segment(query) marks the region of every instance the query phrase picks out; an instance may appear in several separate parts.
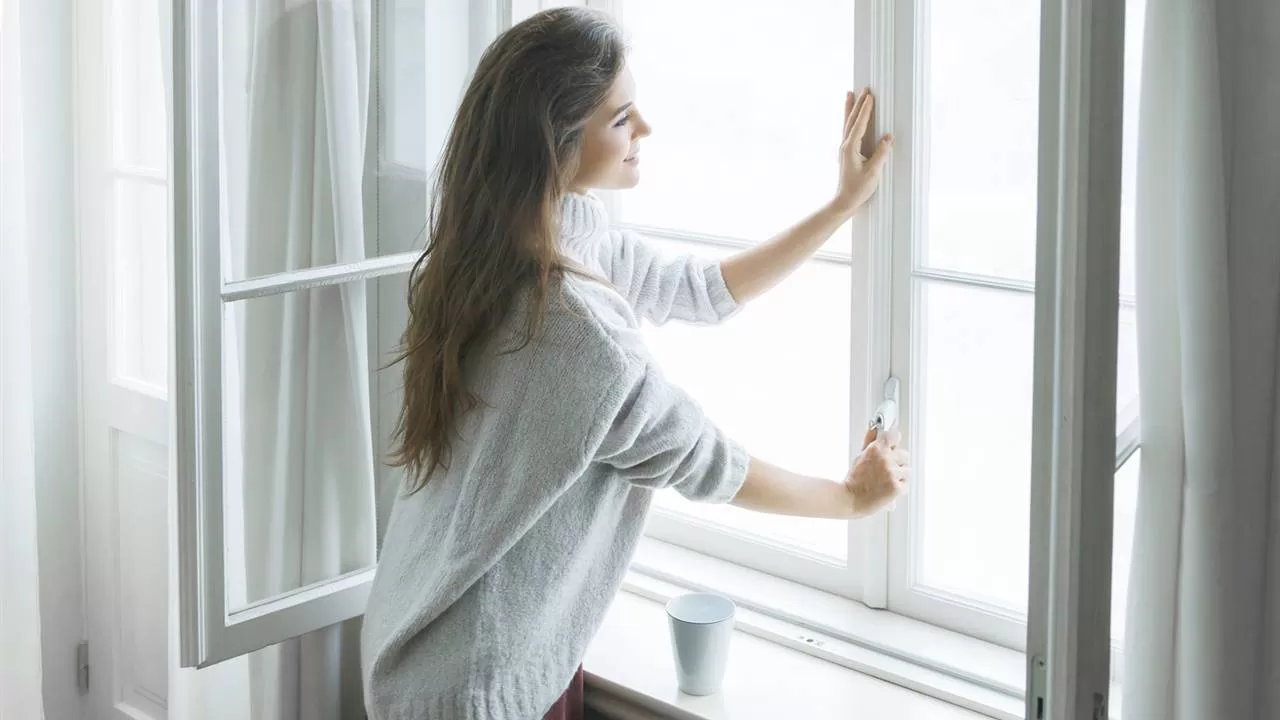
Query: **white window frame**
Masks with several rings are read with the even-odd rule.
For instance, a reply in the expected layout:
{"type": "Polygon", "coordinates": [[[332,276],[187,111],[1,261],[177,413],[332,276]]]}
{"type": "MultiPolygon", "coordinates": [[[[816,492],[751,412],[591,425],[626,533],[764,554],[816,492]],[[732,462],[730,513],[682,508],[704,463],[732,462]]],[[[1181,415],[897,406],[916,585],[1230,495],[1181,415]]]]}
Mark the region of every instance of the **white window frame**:
{"type": "MultiPolygon", "coordinates": [[[[888,278],[881,267],[871,280],[878,291],[890,294],[891,316],[873,313],[869,322],[880,326],[871,342],[878,343],[888,336],[891,342],[871,347],[891,348],[888,369],[881,368],[869,378],[874,383],[892,374],[903,381],[898,414],[907,438],[914,436],[914,418],[918,417],[917,370],[921,359],[914,354],[915,334],[921,331],[917,279],[1034,296],[1037,284],[1030,282],[988,278],[918,266],[922,252],[926,187],[924,173],[928,155],[923,99],[927,90],[928,16],[919,10],[928,6],[929,0],[901,3],[884,0],[866,0],[860,4],[868,17],[859,27],[878,28],[881,36],[893,38],[888,44],[859,36],[871,57],[865,66],[871,87],[891,88],[876,108],[884,127],[895,129],[897,143],[881,190],[890,190],[881,202],[891,209],[872,222],[869,244],[892,247],[888,278]]],[[[1027,617],[1002,608],[922,585],[916,579],[913,525],[919,522],[920,505],[909,500],[901,510],[884,516],[888,524],[887,551],[868,546],[867,569],[877,575],[863,579],[866,587],[880,586],[879,563],[886,569],[886,602],[880,607],[1020,651],[1026,648],[1027,617]]],[[[1114,468],[1117,472],[1137,448],[1137,401],[1120,411],[1114,468]]]]}
{"type": "MultiPolygon", "coordinates": [[[[371,258],[361,262],[223,283],[219,270],[218,155],[216,34],[192,29],[217,27],[218,3],[178,0],[174,5],[174,212],[175,440],[178,486],[182,664],[202,667],[362,614],[374,569],[357,571],[234,611],[225,606],[221,440],[221,322],[224,302],[404,273],[416,259],[416,253],[371,258]]],[[[893,369],[891,348],[902,339],[902,301],[893,294],[904,253],[894,252],[904,208],[910,218],[912,195],[903,184],[914,177],[909,132],[901,133],[914,103],[895,67],[916,68],[913,43],[899,41],[917,8],[883,0],[864,0],[856,7],[854,84],[882,88],[877,122],[885,128],[899,128],[900,140],[880,194],[855,221],[852,256],[821,252],[816,261],[848,264],[853,278],[850,428],[860,428],[880,398],[880,387],[893,369]]],[[[1033,510],[1036,523],[1056,512],[1055,543],[1048,542],[1049,531],[1033,532],[1032,558],[1052,560],[1058,583],[1049,588],[1048,572],[1033,568],[1031,650],[1061,669],[1048,685],[1055,688],[1083,687],[1092,677],[1084,662],[1096,659],[1096,639],[1077,623],[1085,610],[1096,610],[1100,589],[1109,591],[1109,577],[1097,578],[1099,568],[1078,567],[1082,533],[1110,522],[1111,478],[1083,472],[1068,462],[1083,459],[1090,471],[1097,470],[1099,450],[1115,442],[1091,431],[1082,443],[1069,432],[1080,427],[1047,426],[1038,422],[1033,510]],[[1073,631],[1095,655],[1049,655],[1073,631]],[[1082,516],[1059,503],[1081,487],[1096,515],[1082,516]],[[1052,446],[1065,449],[1053,473],[1046,473],[1052,446]]],[[[884,516],[850,525],[848,564],[842,565],[760,538],[750,538],[659,510],[651,517],[650,535],[883,608],[895,605],[889,551],[895,521],[884,516]]],[[[1063,8],[1062,0],[1044,0],[1043,38],[1047,49],[1062,53],[1042,62],[1042,82],[1078,101],[1082,89],[1072,83],[1088,77],[1088,28],[1104,28],[1110,12],[1063,8]],[[1065,87],[1056,74],[1070,71],[1065,87]]],[[[1086,223],[1090,204],[1081,202],[1080,158],[1088,152],[1065,146],[1051,158],[1042,150],[1040,201],[1086,223]]],[[[1037,366],[1066,341],[1051,342],[1045,321],[1072,311],[1060,302],[1090,287],[1084,274],[1042,263],[1038,280],[1048,279],[1046,266],[1067,279],[1037,305],[1037,366]]],[[[1080,417],[1096,419],[1100,410],[1084,402],[1080,376],[1037,373],[1036,415],[1043,419],[1053,398],[1066,398],[1080,417]]],[[[1064,329],[1085,342],[1076,353],[1093,367],[1109,353],[1098,345],[1111,322],[1110,368],[1114,368],[1114,305],[1109,321],[1098,319],[1099,303],[1084,308],[1086,321],[1064,329]]],[[[1059,133],[1061,118],[1070,120],[1071,140],[1106,144],[1089,134],[1089,122],[1042,90],[1042,133],[1059,133]]],[[[1083,236],[1076,224],[1047,224],[1042,217],[1039,230],[1041,251],[1068,243],[1101,243],[1102,252],[1089,254],[1089,264],[1106,263],[1106,240],[1083,236]]],[[[513,13],[539,0],[474,0],[493,10],[476,27],[495,17],[493,33],[509,24],[513,13]]],[[[652,237],[744,248],[747,241],[637,227],[652,237]]],[[[1020,650],[1027,643],[994,626],[972,632],[1020,650]]],[[[1125,429],[1124,458],[1136,443],[1136,424],[1125,429]]],[[[1029,672],[1034,696],[1048,682],[1029,672]]],[[[615,9],[612,0],[589,0],[588,5],[615,9]]],[[[1105,131],[1107,118],[1096,119],[1105,131]]]]}
{"type": "MultiPolygon", "coordinates": [[[[820,252],[813,261],[847,264],[852,275],[852,347],[850,382],[851,454],[856,454],[861,431],[882,398],[882,387],[889,377],[902,380],[899,417],[909,436],[914,406],[912,345],[918,314],[913,277],[1034,295],[1036,283],[987,279],[915,267],[921,240],[925,157],[922,110],[927,68],[925,37],[928,1],[862,0],[855,5],[853,87],[869,86],[877,89],[876,125],[895,132],[896,142],[877,196],[854,218],[852,255],[820,252]]],[[[913,576],[912,519],[917,507],[909,498],[894,512],[850,523],[847,564],[769,539],[662,508],[653,509],[646,532],[649,537],[859,601],[872,608],[887,610],[1021,652],[1027,648],[1028,617],[919,585],[913,576]]],[[[625,223],[624,227],[654,239],[697,243],[710,247],[747,248],[756,241],[625,223]]],[[[1138,448],[1138,422],[1136,402],[1120,411],[1112,470],[1117,472],[1138,448]]],[[[588,0],[588,5],[618,14],[626,0],[588,0]]],[[[664,575],[665,569],[638,564],[640,571],[664,575]]],[[[605,192],[606,202],[616,208],[616,196],[605,192]]]]}
{"type": "Polygon", "coordinates": [[[1027,636],[1027,716],[1054,720],[1108,716],[1111,681],[1110,612],[1116,441],[1115,425],[1120,226],[1125,3],[1119,2],[1073,2],[1069,0],[1042,0],[1039,137],[1055,140],[1039,144],[1037,285],[1046,291],[1037,295],[1029,609],[1027,636]]]}

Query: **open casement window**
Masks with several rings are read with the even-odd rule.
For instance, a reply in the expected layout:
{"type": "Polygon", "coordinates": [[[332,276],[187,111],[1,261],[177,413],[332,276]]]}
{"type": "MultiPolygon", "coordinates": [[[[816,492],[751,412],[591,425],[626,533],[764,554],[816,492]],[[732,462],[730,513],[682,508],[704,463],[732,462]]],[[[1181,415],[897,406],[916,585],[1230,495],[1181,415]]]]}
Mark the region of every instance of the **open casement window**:
{"type": "Polygon", "coordinates": [[[205,666],[362,614],[375,566],[379,537],[402,476],[384,464],[399,403],[399,368],[386,369],[406,321],[407,272],[422,249],[429,176],[466,81],[480,52],[510,19],[510,5],[496,0],[435,4],[422,0],[289,1],[182,0],[174,5],[174,295],[176,448],[179,516],[183,664],[205,666]]]}
{"type": "MultiPolygon", "coordinates": [[[[1041,4],[991,0],[976,3],[920,2],[895,6],[892,25],[871,46],[888,49],[870,71],[871,84],[890,93],[879,117],[899,138],[885,196],[871,212],[867,238],[873,257],[889,257],[871,270],[872,286],[887,294],[888,316],[872,316],[872,354],[888,361],[887,373],[901,380],[900,414],[903,433],[913,456],[912,498],[885,519],[886,575],[866,579],[867,586],[883,585],[886,608],[1020,650],[1026,642],[1031,494],[1038,182],[1040,145],[1041,4]]],[[[1136,490],[1138,398],[1133,270],[1133,177],[1143,2],[1128,2],[1124,135],[1116,421],[1116,490],[1122,501],[1115,519],[1117,538],[1131,538],[1134,519],[1131,498],[1136,490]]],[[[1128,546],[1120,541],[1115,558],[1117,599],[1113,638],[1121,639],[1128,546]]]]}
{"type": "MultiPolygon", "coordinates": [[[[609,195],[612,216],[670,252],[722,257],[763,240],[816,209],[834,191],[843,91],[871,85],[878,98],[871,139],[892,130],[897,141],[878,196],[790,279],[719,328],[647,328],[654,353],[719,423],[759,457],[803,473],[843,478],[890,378],[898,379],[900,431],[913,456],[912,493],[888,515],[851,523],[765,516],[729,506],[697,505],[672,494],[659,496],[647,531],[651,536],[1021,651],[1026,643],[1031,494],[1042,4],[1017,0],[970,2],[807,0],[786,5],[680,0],[612,0],[587,3],[613,12],[630,36],[638,103],[655,132],[644,142],[644,179],[638,188],[609,195]]],[[[1123,600],[1138,462],[1132,208],[1142,5],[1128,2],[1121,262],[1117,391],[1115,639],[1123,637],[1123,600]]]]}
{"type": "MultiPolygon", "coordinates": [[[[660,494],[648,534],[712,555],[1014,648],[1044,653],[1044,628],[1071,627],[1069,614],[1041,611],[1071,583],[1049,591],[1039,560],[1078,551],[1080,532],[1110,526],[1111,499],[1086,521],[1057,522],[1051,537],[1049,472],[1081,454],[1115,446],[1106,473],[1123,463],[1118,488],[1136,474],[1133,364],[1132,302],[1120,302],[1119,424],[1082,411],[1108,439],[1067,446],[1046,397],[1080,401],[1080,385],[1051,362],[1070,358],[1072,337],[1117,365],[1098,325],[1053,324],[1090,284],[1071,280],[1106,260],[1107,249],[1049,264],[1036,246],[1060,249],[1066,234],[1044,214],[1081,220],[1079,157],[1105,144],[1057,98],[1098,99],[1074,82],[1109,70],[1089,65],[1088,30],[1109,25],[1073,2],[806,0],[786,5],[680,0],[588,0],[618,16],[630,37],[640,105],[656,132],[645,144],[645,180],[635,191],[603,194],[615,221],[644,233],[661,251],[722,257],[782,230],[827,199],[834,188],[843,92],[869,84],[879,92],[875,134],[892,130],[898,140],[879,195],[789,280],[723,326],[646,328],[655,355],[725,429],[766,460],[812,475],[843,477],[889,378],[898,378],[901,429],[914,456],[913,493],[887,516],[851,523],[772,517],[660,494]],[[1027,643],[1028,585],[1031,592],[1032,648],[1027,643]]],[[[311,2],[183,0],[174,10],[175,387],[184,665],[211,664],[360,614],[398,477],[382,464],[398,404],[396,372],[381,371],[404,326],[405,274],[420,248],[429,174],[470,69],[499,28],[553,3],[535,0],[311,2]]],[[[1123,548],[1126,517],[1121,501],[1116,534],[1123,548]]],[[[1131,210],[1120,213],[1132,239],[1131,210]]]]}

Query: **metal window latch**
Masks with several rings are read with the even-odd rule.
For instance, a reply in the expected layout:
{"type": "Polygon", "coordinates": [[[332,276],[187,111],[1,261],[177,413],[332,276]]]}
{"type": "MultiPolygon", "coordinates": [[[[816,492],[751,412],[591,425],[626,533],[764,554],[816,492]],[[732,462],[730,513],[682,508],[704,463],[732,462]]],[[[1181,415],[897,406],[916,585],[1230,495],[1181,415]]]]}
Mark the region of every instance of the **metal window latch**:
{"type": "MultiPolygon", "coordinates": [[[[898,405],[900,382],[898,378],[891,376],[885,381],[883,388],[883,399],[877,407],[870,426],[874,428],[878,437],[896,428],[898,421],[898,405]]],[[[897,503],[896,499],[888,505],[887,510],[891,511],[896,509],[897,503]]]]}

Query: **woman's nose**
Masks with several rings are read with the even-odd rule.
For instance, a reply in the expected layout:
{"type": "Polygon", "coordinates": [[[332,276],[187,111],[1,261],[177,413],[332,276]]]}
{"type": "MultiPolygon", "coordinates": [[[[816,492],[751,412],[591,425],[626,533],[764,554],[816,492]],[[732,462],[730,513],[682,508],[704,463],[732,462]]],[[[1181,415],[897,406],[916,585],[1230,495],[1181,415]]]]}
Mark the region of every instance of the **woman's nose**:
{"type": "Polygon", "coordinates": [[[646,137],[650,135],[652,128],[643,117],[638,118],[639,122],[636,123],[636,135],[637,139],[646,137]]]}

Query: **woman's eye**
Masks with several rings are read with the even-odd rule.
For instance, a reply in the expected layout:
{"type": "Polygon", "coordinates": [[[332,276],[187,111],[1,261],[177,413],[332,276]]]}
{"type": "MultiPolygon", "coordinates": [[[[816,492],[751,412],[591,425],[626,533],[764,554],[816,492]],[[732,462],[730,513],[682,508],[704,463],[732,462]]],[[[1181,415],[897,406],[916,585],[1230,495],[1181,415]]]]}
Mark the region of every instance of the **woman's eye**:
{"type": "Polygon", "coordinates": [[[629,122],[630,118],[630,114],[628,113],[620,118],[614,125],[614,127],[621,127],[625,125],[629,122]]]}

